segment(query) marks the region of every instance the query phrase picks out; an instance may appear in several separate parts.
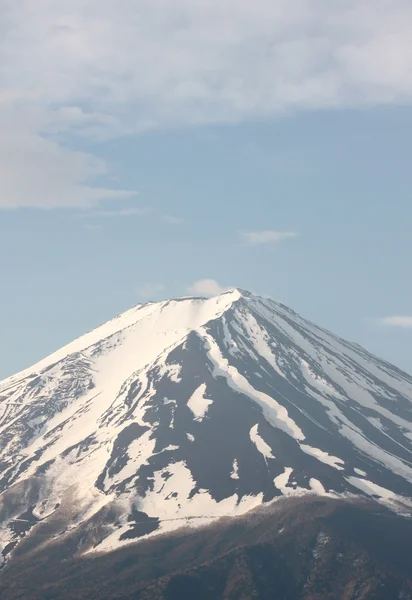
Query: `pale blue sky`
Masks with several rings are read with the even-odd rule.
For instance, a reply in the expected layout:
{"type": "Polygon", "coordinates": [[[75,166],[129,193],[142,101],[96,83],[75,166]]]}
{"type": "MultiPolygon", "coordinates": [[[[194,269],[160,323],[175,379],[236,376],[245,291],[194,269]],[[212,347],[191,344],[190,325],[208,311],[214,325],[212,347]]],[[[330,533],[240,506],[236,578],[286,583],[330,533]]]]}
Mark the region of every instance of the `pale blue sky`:
{"type": "Polygon", "coordinates": [[[228,1],[225,14],[217,3],[176,1],[175,11],[162,5],[162,18],[144,1],[139,9],[125,0],[123,16],[111,0],[95,4],[76,0],[72,15],[42,0],[39,18],[24,0],[18,0],[9,16],[6,50],[1,59],[0,120],[4,134],[0,147],[1,191],[0,212],[0,378],[22,369],[72,339],[140,301],[188,294],[200,279],[214,279],[221,287],[236,286],[283,301],[306,317],[412,372],[412,211],[411,136],[412,108],[411,43],[405,23],[411,7],[399,0],[396,12],[383,1],[354,3],[329,11],[327,23],[315,18],[325,4],[316,0],[300,1],[300,14],[275,12],[273,3],[257,0],[252,20],[245,2],[233,24],[228,1]],[[133,36],[137,21],[129,18],[138,12],[153,35],[133,36]],[[137,65],[116,48],[119,37],[138,56],[137,65]],[[281,40],[268,55],[261,36],[281,40]],[[106,35],[103,45],[95,15],[106,35]],[[143,62],[140,51],[157,62],[143,62]],[[338,30],[325,34],[332,21],[338,30]],[[188,23],[183,37],[181,22],[188,23]]]}

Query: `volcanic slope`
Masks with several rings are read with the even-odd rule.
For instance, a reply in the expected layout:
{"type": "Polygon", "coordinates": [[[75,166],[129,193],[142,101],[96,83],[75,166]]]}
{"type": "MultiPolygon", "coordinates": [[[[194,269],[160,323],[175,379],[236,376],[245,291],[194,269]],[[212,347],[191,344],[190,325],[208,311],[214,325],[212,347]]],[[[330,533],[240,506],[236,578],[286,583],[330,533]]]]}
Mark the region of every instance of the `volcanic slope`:
{"type": "Polygon", "coordinates": [[[4,562],[21,538],[41,529],[52,539],[83,528],[83,548],[89,552],[112,550],[150,533],[170,531],[186,523],[206,524],[215,517],[241,515],[280,496],[361,494],[372,496],[396,508],[408,510],[412,493],[412,378],[397,368],[304,319],[282,304],[236,289],[210,299],[188,297],[140,305],[83,336],[27,370],[0,382],[0,547],[4,562]]]}

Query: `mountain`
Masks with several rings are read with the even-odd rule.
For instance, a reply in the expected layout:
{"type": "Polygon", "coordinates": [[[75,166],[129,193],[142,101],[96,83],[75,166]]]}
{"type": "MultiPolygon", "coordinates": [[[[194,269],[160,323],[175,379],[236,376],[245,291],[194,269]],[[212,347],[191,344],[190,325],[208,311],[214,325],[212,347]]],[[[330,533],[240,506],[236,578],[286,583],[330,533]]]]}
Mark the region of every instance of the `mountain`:
{"type": "Polygon", "coordinates": [[[412,600],[412,519],[407,519],[370,500],[335,499],[308,494],[291,498],[282,498],[268,507],[257,509],[245,517],[224,518],[207,526],[184,528],[162,535],[149,537],[111,552],[82,557],[77,551],[81,538],[81,527],[74,530],[64,541],[60,538],[43,545],[41,533],[36,532],[24,539],[0,577],[0,596],[2,600],[195,600],[412,600]]]}
{"type": "Polygon", "coordinates": [[[0,382],[0,547],[6,572],[24,551],[76,539],[76,551],[90,559],[110,550],[121,549],[145,536],[146,541],[186,525],[206,526],[217,518],[241,516],[286,495],[290,501],[322,496],[325,503],[356,495],[372,498],[402,514],[412,510],[412,377],[364,350],[309,322],[282,304],[236,289],[210,299],[188,297],[140,305],[93,330],[27,370],[0,382]]]}

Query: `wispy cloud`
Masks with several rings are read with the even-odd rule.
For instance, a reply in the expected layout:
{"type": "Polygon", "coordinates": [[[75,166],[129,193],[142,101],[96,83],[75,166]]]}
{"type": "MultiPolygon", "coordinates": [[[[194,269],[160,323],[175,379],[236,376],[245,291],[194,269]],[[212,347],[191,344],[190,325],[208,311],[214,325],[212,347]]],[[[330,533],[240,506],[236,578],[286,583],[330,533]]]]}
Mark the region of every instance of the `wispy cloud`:
{"type": "Polygon", "coordinates": [[[182,217],[164,214],[163,213],[162,218],[165,222],[166,222],[172,225],[177,225],[182,224],[186,222],[186,219],[182,217]]]}
{"type": "Polygon", "coordinates": [[[82,226],[83,228],[91,231],[95,231],[102,230],[103,228],[101,225],[92,223],[84,223],[82,226]]]}
{"type": "Polygon", "coordinates": [[[13,0],[2,5],[3,58],[0,62],[2,89],[0,96],[0,154],[1,158],[0,209],[22,206],[53,208],[64,206],[93,206],[104,200],[130,197],[134,190],[114,189],[96,182],[109,172],[105,162],[85,152],[77,152],[84,137],[99,139],[152,129],[210,123],[230,123],[259,118],[266,118],[288,111],[412,103],[412,3],[408,0],[347,0],[343,2],[327,2],[323,0],[257,0],[252,3],[248,0],[173,0],[124,0],[120,11],[117,0],[73,0],[70,4],[45,0],[13,0]],[[66,134],[70,134],[70,144],[64,143],[66,134]]]}
{"type": "Polygon", "coordinates": [[[127,208],[123,208],[108,210],[99,209],[95,210],[91,213],[93,216],[100,217],[108,218],[115,217],[113,218],[119,217],[142,216],[147,214],[151,212],[151,207],[129,207],[127,208]]]}
{"type": "Polygon", "coordinates": [[[378,319],[378,323],[382,325],[387,326],[401,328],[412,328],[412,316],[406,316],[392,315],[394,316],[389,316],[378,319]]]}
{"type": "Polygon", "coordinates": [[[57,140],[43,136],[42,129],[47,126],[48,118],[43,111],[33,108],[17,108],[1,101],[0,94],[0,209],[10,209],[20,207],[56,208],[69,207],[77,208],[92,207],[103,201],[112,200],[124,200],[136,196],[136,191],[110,188],[94,183],[101,181],[109,172],[109,168],[103,160],[85,152],[71,150],[59,144],[57,140]]]}
{"type": "Polygon", "coordinates": [[[157,299],[158,295],[163,293],[166,287],[162,284],[150,282],[145,282],[137,288],[137,292],[138,296],[145,300],[149,299],[150,300],[157,299]]]}
{"type": "Polygon", "coordinates": [[[187,290],[190,294],[206,296],[215,296],[220,294],[232,288],[226,287],[221,285],[214,279],[202,279],[192,283],[192,284],[188,286],[187,290]]]}
{"type": "Polygon", "coordinates": [[[297,237],[299,233],[288,231],[263,230],[259,231],[241,231],[240,235],[244,242],[248,245],[260,245],[265,244],[278,243],[285,240],[297,237]]]}

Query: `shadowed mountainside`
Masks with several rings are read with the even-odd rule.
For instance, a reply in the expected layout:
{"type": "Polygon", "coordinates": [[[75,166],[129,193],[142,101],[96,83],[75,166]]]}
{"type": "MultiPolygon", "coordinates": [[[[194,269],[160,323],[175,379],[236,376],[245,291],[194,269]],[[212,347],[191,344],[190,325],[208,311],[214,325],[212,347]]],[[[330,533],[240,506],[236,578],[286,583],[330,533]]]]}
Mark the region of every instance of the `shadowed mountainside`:
{"type": "Polygon", "coordinates": [[[4,600],[245,600],[253,598],[266,600],[412,600],[412,520],[389,511],[371,500],[343,500],[307,496],[300,498],[281,499],[266,509],[259,509],[249,516],[221,520],[207,527],[183,529],[146,540],[110,553],[81,556],[77,554],[84,532],[77,530],[70,535],[42,545],[41,533],[30,536],[21,542],[10,564],[5,567],[0,578],[0,597],[4,600]]]}

